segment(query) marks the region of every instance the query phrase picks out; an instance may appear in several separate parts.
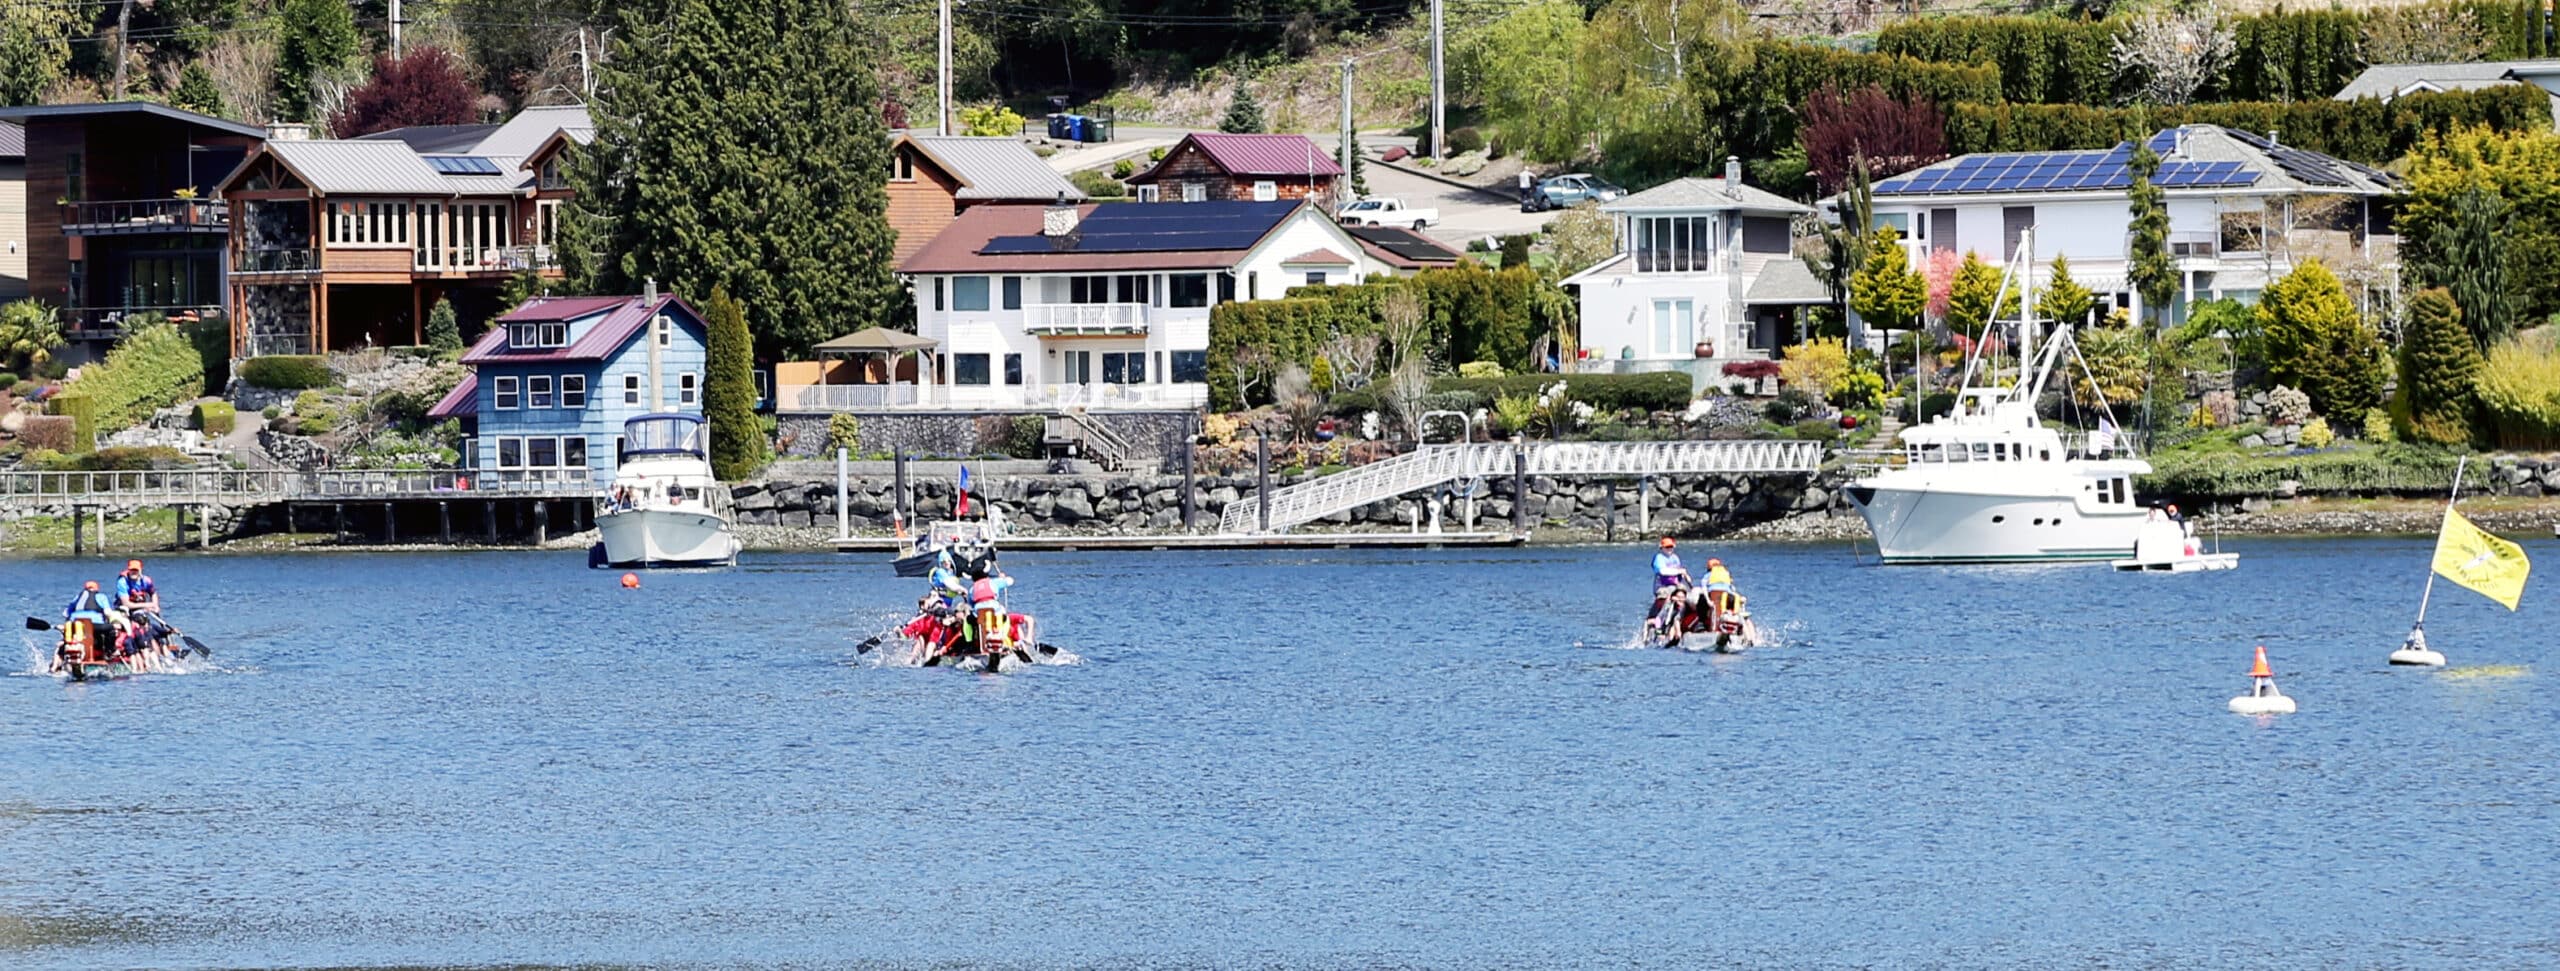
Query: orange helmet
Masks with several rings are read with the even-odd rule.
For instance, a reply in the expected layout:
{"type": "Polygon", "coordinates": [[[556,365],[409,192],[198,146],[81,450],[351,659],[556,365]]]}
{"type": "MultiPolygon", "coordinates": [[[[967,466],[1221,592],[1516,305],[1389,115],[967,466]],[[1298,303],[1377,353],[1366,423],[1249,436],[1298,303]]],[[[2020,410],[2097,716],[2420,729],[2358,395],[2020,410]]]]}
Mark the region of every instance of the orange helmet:
{"type": "Polygon", "coordinates": [[[99,585],[95,580],[84,581],[84,591],[94,592],[100,589],[99,585]]]}

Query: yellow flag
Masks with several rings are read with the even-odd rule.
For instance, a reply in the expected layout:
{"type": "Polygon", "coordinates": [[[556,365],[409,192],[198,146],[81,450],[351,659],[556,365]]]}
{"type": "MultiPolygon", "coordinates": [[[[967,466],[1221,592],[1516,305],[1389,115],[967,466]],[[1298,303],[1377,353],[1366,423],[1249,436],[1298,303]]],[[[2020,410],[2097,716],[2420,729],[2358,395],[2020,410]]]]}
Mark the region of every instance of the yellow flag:
{"type": "Polygon", "coordinates": [[[2446,578],[2515,610],[2529,575],[2530,564],[2523,547],[2485,531],[2448,507],[2433,560],[2433,570],[2446,578]]]}

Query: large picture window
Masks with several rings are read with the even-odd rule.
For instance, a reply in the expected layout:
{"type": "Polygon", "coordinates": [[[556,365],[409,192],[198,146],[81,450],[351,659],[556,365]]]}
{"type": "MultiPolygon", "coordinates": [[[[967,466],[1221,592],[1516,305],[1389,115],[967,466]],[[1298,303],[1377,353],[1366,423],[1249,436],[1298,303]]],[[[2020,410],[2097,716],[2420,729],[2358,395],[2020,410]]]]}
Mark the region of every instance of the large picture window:
{"type": "Polygon", "coordinates": [[[963,312],[983,312],[990,309],[990,282],[987,276],[961,276],[953,279],[952,310],[963,312]]]}
{"type": "Polygon", "coordinates": [[[1146,382],[1147,356],[1143,351],[1130,352],[1107,352],[1103,353],[1103,382],[1111,384],[1141,384],[1146,382]]]}
{"type": "Polygon", "coordinates": [[[1209,282],[1207,273],[1173,274],[1168,279],[1169,305],[1178,308],[1197,308],[1209,306],[1209,282]]]}
{"type": "Polygon", "coordinates": [[[954,384],[968,386],[984,386],[990,384],[990,358],[987,353],[952,355],[954,384]]]}
{"type": "Polygon", "coordinates": [[[1207,374],[1207,357],[1205,351],[1174,351],[1171,355],[1171,380],[1176,383],[1205,383],[1207,374]]]}
{"type": "Polygon", "coordinates": [[[1712,271],[1720,253],[1720,220],[1711,216],[1674,216],[1670,217],[1639,217],[1631,220],[1632,246],[1638,272],[1691,273],[1712,271]]]}

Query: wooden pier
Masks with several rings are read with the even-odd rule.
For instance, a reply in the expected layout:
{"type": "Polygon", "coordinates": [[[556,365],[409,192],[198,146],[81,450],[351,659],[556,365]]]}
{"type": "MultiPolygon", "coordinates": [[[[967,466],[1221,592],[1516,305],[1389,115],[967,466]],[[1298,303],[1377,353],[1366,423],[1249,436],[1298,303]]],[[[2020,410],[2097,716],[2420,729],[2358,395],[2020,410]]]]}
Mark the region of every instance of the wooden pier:
{"type": "Polygon", "coordinates": [[[529,536],[534,546],[546,542],[555,526],[574,532],[589,527],[600,487],[584,469],[486,475],[471,471],[185,469],[102,472],[0,472],[0,510],[56,508],[68,511],[73,524],[73,555],[102,554],[108,518],[154,508],[175,509],[178,518],[171,545],[187,547],[192,524],[194,545],[202,549],[220,540],[204,527],[209,506],[281,512],[286,530],[322,514],[334,535],[360,534],[387,543],[432,537],[447,545],[456,542],[456,519],[462,520],[463,536],[496,545],[503,536],[529,536]],[[89,542],[92,525],[98,542],[89,542]]]}

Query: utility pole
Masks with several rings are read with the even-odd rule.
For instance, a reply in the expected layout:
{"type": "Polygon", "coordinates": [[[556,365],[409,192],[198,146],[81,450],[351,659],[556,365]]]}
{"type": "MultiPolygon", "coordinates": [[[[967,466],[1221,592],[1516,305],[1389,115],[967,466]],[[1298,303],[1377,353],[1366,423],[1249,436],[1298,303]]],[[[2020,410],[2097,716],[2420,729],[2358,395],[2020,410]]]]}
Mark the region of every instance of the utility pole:
{"type": "Polygon", "coordinates": [[[120,6],[117,24],[117,37],[112,85],[112,100],[121,100],[125,96],[126,88],[128,36],[133,0],[123,0],[120,6]]]}
{"type": "Polygon", "coordinates": [[[580,26],[577,31],[578,41],[578,57],[581,76],[581,95],[584,100],[592,100],[594,87],[591,64],[584,27],[580,26]]]}
{"type": "Polygon", "coordinates": [[[938,84],[939,134],[947,136],[953,134],[954,112],[952,104],[952,69],[952,0],[939,0],[938,65],[938,84]]]}
{"type": "Polygon", "coordinates": [[[402,27],[404,22],[402,17],[401,0],[388,0],[388,39],[395,58],[400,57],[403,53],[402,27]]]}
{"type": "Polygon", "coordinates": [[[1445,155],[1444,129],[1446,96],[1444,70],[1443,0],[1432,0],[1430,10],[1430,50],[1429,54],[1431,85],[1430,154],[1435,158],[1445,155]]]}
{"type": "Polygon", "coordinates": [[[1341,112],[1339,136],[1339,163],[1343,171],[1339,183],[1341,190],[1336,193],[1338,203],[1348,201],[1356,188],[1352,184],[1352,174],[1354,143],[1354,112],[1352,98],[1352,76],[1354,59],[1346,55],[1341,64],[1341,112]]]}

